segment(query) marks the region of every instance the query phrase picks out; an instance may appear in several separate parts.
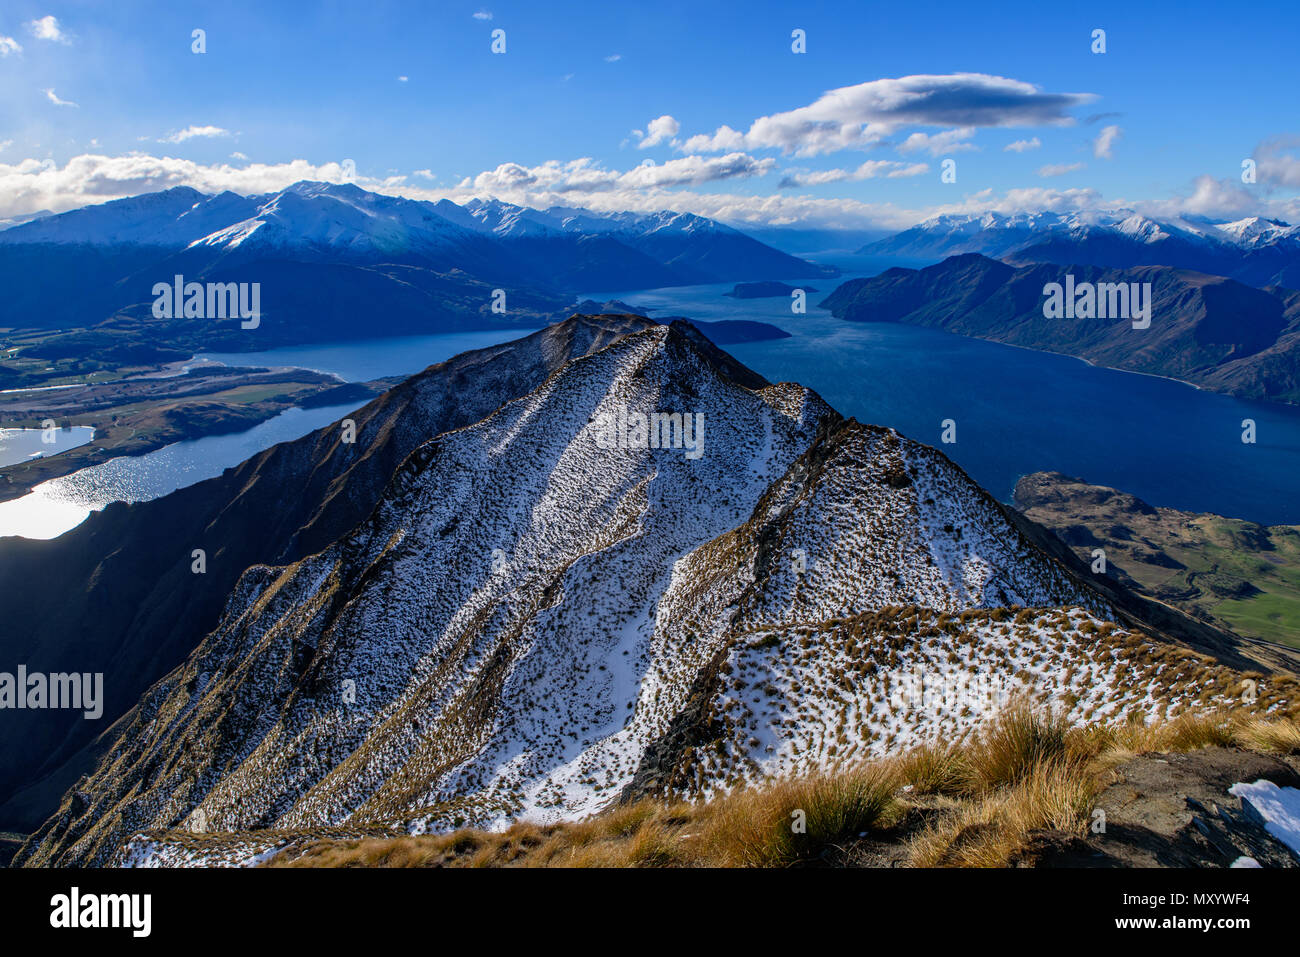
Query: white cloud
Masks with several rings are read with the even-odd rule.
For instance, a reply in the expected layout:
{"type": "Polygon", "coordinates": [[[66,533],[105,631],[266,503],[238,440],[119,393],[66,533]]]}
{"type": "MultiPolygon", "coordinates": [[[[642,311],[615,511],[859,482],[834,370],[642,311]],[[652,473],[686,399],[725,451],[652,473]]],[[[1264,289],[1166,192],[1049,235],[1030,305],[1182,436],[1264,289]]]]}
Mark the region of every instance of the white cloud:
{"type": "Polygon", "coordinates": [[[1038,175],[1045,178],[1063,175],[1084,168],[1086,164],[1081,162],[1069,164],[1048,164],[1043,166],[1038,169],[1038,175]]]}
{"type": "Polygon", "coordinates": [[[345,181],[344,170],[340,163],[311,164],[304,160],[272,165],[255,163],[240,167],[223,164],[209,166],[178,158],[156,157],[139,152],[113,157],[89,153],[71,158],[62,167],[50,160],[24,159],[12,164],[0,164],[0,209],[0,216],[49,209],[57,212],[89,204],[185,185],[210,194],[228,190],[247,195],[280,189],[300,180],[345,181]]]}
{"type": "Polygon", "coordinates": [[[13,38],[8,36],[0,35],[0,57],[6,57],[12,54],[18,54],[22,52],[22,46],[13,38]]]}
{"type": "MultiPolygon", "coordinates": [[[[728,126],[722,125],[711,135],[698,134],[689,138],[684,142],[679,144],[679,148],[686,152],[697,151],[709,152],[714,151],[731,150],[744,148],[747,139],[746,135],[728,126]]],[[[760,144],[760,148],[765,144],[760,144]]]]}
{"type": "Polygon", "coordinates": [[[533,190],[560,192],[610,189],[617,173],[600,168],[589,158],[565,162],[549,161],[533,168],[514,163],[504,163],[491,170],[486,170],[473,177],[463,179],[458,187],[462,190],[471,191],[471,195],[481,194],[487,196],[533,190]]]}
{"type": "Polygon", "coordinates": [[[666,114],[650,121],[644,134],[641,130],[634,130],[633,134],[639,139],[638,148],[643,149],[652,147],[677,136],[680,128],[678,121],[671,116],[666,114]]]}
{"type": "Polygon", "coordinates": [[[908,178],[922,174],[928,171],[930,167],[927,163],[914,163],[904,165],[897,169],[891,171],[886,174],[886,178],[908,178]]]}
{"type": "Polygon", "coordinates": [[[950,153],[975,150],[979,148],[967,141],[975,132],[974,127],[964,127],[931,134],[917,132],[910,134],[896,149],[902,154],[924,151],[935,157],[950,153]]]}
{"type": "Polygon", "coordinates": [[[489,21],[493,19],[493,15],[490,11],[484,10],[480,10],[472,15],[474,19],[485,21],[489,21]]]}
{"type": "Polygon", "coordinates": [[[249,158],[246,155],[239,151],[235,151],[230,154],[230,158],[236,160],[245,161],[249,158]]]}
{"type": "MultiPolygon", "coordinates": [[[[492,197],[540,209],[556,205],[579,205],[603,212],[679,210],[743,225],[800,225],[833,228],[904,228],[938,212],[947,212],[1087,206],[1098,199],[1091,191],[1020,190],[996,198],[990,190],[944,207],[909,209],[889,203],[868,203],[837,198],[818,198],[766,191],[756,195],[686,191],[673,188],[768,173],[774,160],[740,156],[685,157],[660,164],[647,163],[624,172],[604,169],[589,159],[545,163],[534,168],[507,163],[448,188],[412,184],[399,175],[380,179],[356,176],[350,180],[365,189],[422,200],[451,199],[459,203],[475,197],[492,197]]],[[[206,165],[183,159],[135,153],[115,157],[91,154],[74,157],[61,166],[50,160],[25,159],[9,165],[0,163],[0,218],[49,209],[57,212],[90,204],[184,185],[212,194],[227,190],[246,195],[273,192],[301,180],[348,181],[341,163],[313,164],[301,159],[279,164],[206,165]]],[[[875,166],[875,176],[926,165],[914,164],[890,170],[875,166]]]]}
{"type": "Polygon", "coordinates": [[[50,102],[57,106],[79,107],[77,103],[60,99],[52,88],[43,91],[50,102]]]}
{"type": "Polygon", "coordinates": [[[858,181],[880,177],[891,178],[904,178],[922,174],[929,170],[929,165],[925,163],[916,163],[908,164],[892,161],[866,161],[854,170],[836,169],[813,171],[789,170],[778,185],[784,189],[820,185],[844,181],[858,181]]]}
{"type": "Polygon", "coordinates": [[[1034,150],[1041,147],[1041,140],[1037,137],[1032,137],[1034,138],[1017,140],[1005,146],[1003,151],[1022,153],[1030,150],[1034,150]]]}
{"type": "Polygon", "coordinates": [[[1070,93],[1048,94],[1031,84],[988,74],[961,73],[948,75],[920,75],[878,80],[828,91],[810,105],[755,119],[745,134],[723,125],[712,134],[691,136],[680,145],[683,152],[715,152],[724,150],[774,148],[803,157],[856,148],[877,147],[886,137],[909,126],[976,128],[1074,124],[1074,119],[1065,111],[1097,99],[1093,94],[1070,93]]]}
{"type": "Polygon", "coordinates": [[[208,125],[202,126],[192,125],[184,129],[170,134],[159,139],[158,142],[177,144],[193,138],[210,138],[227,137],[232,135],[230,131],[219,127],[208,125]]]}
{"type": "MultiPolygon", "coordinates": [[[[409,184],[401,176],[379,180],[358,176],[351,180],[364,188],[415,199],[465,201],[474,197],[495,197],[509,202],[541,208],[578,204],[602,212],[676,209],[740,224],[802,224],[811,226],[904,228],[926,217],[930,212],[835,198],[796,197],[785,194],[743,195],[682,191],[668,187],[763,173],[773,161],[725,157],[685,157],[656,166],[649,163],[624,172],[602,169],[589,159],[547,163],[533,168],[508,163],[449,188],[409,184]]],[[[0,162],[0,218],[47,209],[57,211],[183,185],[214,195],[226,189],[246,195],[276,191],[301,180],[345,182],[346,172],[340,163],[313,164],[301,159],[282,164],[204,165],[188,160],[135,153],[114,157],[86,153],[60,166],[49,160],[26,159],[7,165],[0,162]]],[[[991,194],[978,200],[980,205],[994,205],[991,194]]]]}
{"type": "Polygon", "coordinates": [[[755,177],[765,175],[775,167],[776,162],[773,158],[757,159],[744,153],[737,152],[718,157],[687,156],[657,165],[650,159],[621,175],[617,181],[618,187],[625,189],[695,185],[726,179],[755,177]]]}
{"type": "Polygon", "coordinates": [[[617,62],[622,58],[621,54],[612,54],[604,57],[605,61],[610,63],[617,62]]]}
{"type": "Polygon", "coordinates": [[[1096,158],[1113,159],[1113,147],[1120,137],[1122,132],[1118,125],[1108,125],[1102,129],[1093,144],[1093,153],[1096,158]]]}
{"type": "MultiPolygon", "coordinates": [[[[465,180],[453,189],[414,185],[399,175],[381,179],[355,175],[350,180],[363,188],[421,199],[451,198],[460,202],[476,196],[492,196],[523,204],[541,206],[583,204],[605,209],[658,209],[693,206],[695,194],[674,191],[670,188],[764,175],[772,169],[776,161],[735,154],[718,157],[680,157],[658,165],[649,161],[625,171],[606,169],[587,158],[564,162],[552,161],[531,168],[509,162],[465,180]]],[[[43,209],[62,211],[84,205],[184,185],[210,194],[228,190],[246,195],[276,191],[301,180],[348,181],[342,163],[315,164],[299,159],[288,163],[202,164],[186,159],[131,153],[115,157],[93,154],[74,157],[61,166],[51,160],[26,159],[9,164],[0,163],[0,218],[43,209]]],[[[719,201],[707,201],[701,208],[716,208],[719,201]]],[[[737,198],[746,207],[755,200],[737,198]]]]}
{"type": "Polygon", "coordinates": [[[8,149],[8,147],[12,145],[13,141],[11,140],[6,140],[0,141],[0,152],[3,152],[8,149]]]}
{"type": "Polygon", "coordinates": [[[409,82],[409,77],[405,75],[401,75],[397,77],[398,82],[405,83],[409,82]]]}
{"type": "Polygon", "coordinates": [[[1050,187],[1028,187],[1011,189],[999,196],[990,187],[966,196],[959,202],[940,205],[932,208],[932,215],[974,213],[993,211],[1007,215],[1018,213],[1043,211],[1062,212],[1079,212],[1097,208],[1101,202],[1101,194],[1090,188],[1074,188],[1063,190],[1050,187]]]}
{"type": "Polygon", "coordinates": [[[1170,200],[1143,202],[1135,205],[1147,214],[1158,217],[1168,217],[1186,214],[1235,219],[1253,215],[1262,215],[1294,222],[1300,212],[1300,200],[1292,199],[1279,202],[1267,202],[1236,179],[1217,179],[1209,175],[1201,175],[1193,180],[1191,194],[1170,200]]]}
{"type": "Polygon", "coordinates": [[[415,176],[431,180],[436,178],[430,169],[422,169],[420,170],[416,170],[412,173],[415,176]]]}
{"type": "Polygon", "coordinates": [[[48,15],[37,19],[29,21],[26,25],[33,36],[39,39],[66,44],[72,42],[67,33],[63,30],[56,17],[48,15]]]}
{"type": "Polygon", "coordinates": [[[1273,186],[1300,188],[1300,157],[1295,156],[1295,152],[1300,146],[1300,136],[1279,136],[1267,139],[1258,144],[1252,154],[1257,164],[1257,178],[1260,183],[1273,186]]]}
{"type": "Polygon", "coordinates": [[[625,172],[605,169],[588,157],[567,162],[549,161],[538,166],[526,167],[516,163],[506,163],[460,183],[458,189],[472,191],[474,195],[496,196],[503,193],[542,192],[552,194],[586,194],[609,191],[627,191],[703,184],[719,180],[760,176],[769,172],[775,167],[775,159],[760,160],[743,153],[733,153],[718,157],[687,156],[656,164],[649,159],[625,172]]]}

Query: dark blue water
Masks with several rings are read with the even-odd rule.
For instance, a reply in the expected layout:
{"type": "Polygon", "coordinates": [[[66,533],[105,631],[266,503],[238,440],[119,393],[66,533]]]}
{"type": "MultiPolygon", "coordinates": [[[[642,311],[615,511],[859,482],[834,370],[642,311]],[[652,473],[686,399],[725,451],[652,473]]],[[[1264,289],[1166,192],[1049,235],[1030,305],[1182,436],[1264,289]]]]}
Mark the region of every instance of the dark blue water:
{"type": "Polygon", "coordinates": [[[722,296],[731,284],[617,293],[616,297],[659,317],[676,314],[707,320],[742,318],[767,321],[793,334],[791,339],[728,346],[726,350],[769,379],[795,381],[814,389],[837,410],[865,422],[886,425],[945,452],[994,495],[1007,502],[1019,476],[1049,468],[1133,493],[1151,504],[1249,519],[1267,524],[1300,524],[1300,408],[1234,399],[1161,378],[1094,367],[1079,360],[909,326],[840,321],[816,305],[838,282],[813,281],[819,292],[810,296],[807,316],[792,316],[788,299],[737,300],[722,296]],[[1243,444],[1241,422],[1248,417],[1256,420],[1257,444],[1243,444]],[[956,421],[957,443],[941,444],[941,421],[956,421]]]}
{"type": "Polygon", "coordinates": [[[532,327],[509,330],[504,329],[410,336],[349,342],[286,346],[260,352],[230,353],[202,353],[195,357],[233,366],[294,367],[335,375],[347,381],[364,381],[398,375],[410,375],[459,354],[523,337],[536,330],[532,327]]]}

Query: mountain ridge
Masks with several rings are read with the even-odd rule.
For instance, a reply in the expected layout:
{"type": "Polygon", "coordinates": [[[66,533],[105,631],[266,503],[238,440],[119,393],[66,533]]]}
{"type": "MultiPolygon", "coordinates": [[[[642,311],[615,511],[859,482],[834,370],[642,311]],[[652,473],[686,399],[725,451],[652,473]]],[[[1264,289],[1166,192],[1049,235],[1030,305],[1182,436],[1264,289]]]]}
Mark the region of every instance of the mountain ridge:
{"type": "MultiPolygon", "coordinates": [[[[217,477],[149,502],[111,504],[66,534],[48,542],[12,537],[0,539],[0,588],[32,599],[12,607],[0,646],[5,657],[56,672],[74,648],[85,669],[107,673],[106,722],[113,722],[151,684],[181,661],[214,625],[238,576],[252,563],[292,560],[320,549],[365,517],[397,464],[431,433],[475,422],[522,389],[533,389],[571,356],[602,347],[626,331],[655,325],[641,316],[599,318],[577,317],[504,345],[464,353],[417,374],[352,413],[358,441],[346,446],[339,422],[265,451],[217,477]],[[203,546],[209,557],[203,577],[189,573],[190,549],[203,546]]],[[[61,713],[5,712],[9,732],[0,738],[0,816],[17,830],[34,827],[73,778],[85,770],[99,730],[61,713]]]]}
{"type": "MultiPolygon", "coordinates": [[[[963,729],[986,706],[943,708],[917,726],[883,706],[903,661],[941,673],[953,667],[1051,696],[1086,717],[1149,702],[1157,711],[1218,701],[1177,639],[1129,631],[1133,619],[1035,540],[1033,523],[1020,524],[941,453],[884,429],[844,420],[806,388],[763,381],[684,324],[636,326],[561,364],[538,385],[477,421],[421,442],[396,468],[368,517],[338,539],[286,566],[253,565],[236,582],[219,625],[120,721],[99,763],[20,853],[22,863],[124,863],[136,831],[177,827],[196,831],[391,825],[418,832],[515,819],[570,820],[641,789],[710,790],[963,729]],[[604,448],[596,439],[598,424],[619,408],[702,413],[707,450],[696,463],[679,448],[604,448]],[[866,632],[851,622],[879,617],[866,632]]],[[[1244,662],[1228,638],[1218,651],[1244,662]]]]}

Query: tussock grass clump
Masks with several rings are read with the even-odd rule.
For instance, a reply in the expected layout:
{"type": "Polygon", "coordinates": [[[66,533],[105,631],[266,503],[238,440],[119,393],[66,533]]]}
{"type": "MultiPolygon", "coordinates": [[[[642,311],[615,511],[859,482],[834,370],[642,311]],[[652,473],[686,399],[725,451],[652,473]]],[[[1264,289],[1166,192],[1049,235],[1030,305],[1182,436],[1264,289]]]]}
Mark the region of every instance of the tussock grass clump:
{"type": "MultiPolygon", "coordinates": [[[[1225,713],[1185,713],[1165,721],[1149,725],[1138,721],[1076,729],[1071,736],[1071,749],[1081,757],[1104,767],[1114,766],[1139,754],[1151,752],[1188,752],[1211,746],[1250,746],[1240,740],[1241,719],[1225,713]]],[[[1261,722],[1261,724],[1274,724],[1278,722],[1261,722]]]]}
{"type": "MultiPolygon", "coordinates": [[[[967,798],[929,823],[909,841],[909,862],[914,866],[1005,866],[1033,830],[1049,829],[1080,836],[1085,834],[1095,798],[1106,785],[1106,770],[1143,753],[1189,752],[1215,746],[1279,753],[1300,753],[1300,723],[1288,718],[1264,719],[1227,713],[1185,714],[1150,726],[1136,720],[1124,723],[1073,728],[1049,711],[1018,702],[957,749],[947,749],[952,766],[966,765],[968,772],[952,792],[967,798]]],[[[917,753],[905,758],[923,777],[941,748],[931,745],[927,755],[917,753]]]]}
{"type": "Polygon", "coordinates": [[[966,793],[974,776],[966,751],[958,745],[932,741],[918,747],[896,760],[901,779],[911,786],[913,793],[920,795],[958,795],[966,793]]]}
{"type": "Polygon", "coordinates": [[[1257,718],[1240,721],[1234,729],[1236,742],[1247,749],[1269,753],[1284,754],[1293,754],[1300,753],[1300,723],[1293,721],[1271,721],[1257,718]]]}
{"type": "Polygon", "coordinates": [[[1098,777],[1081,766],[1049,760],[1031,769],[1010,786],[958,806],[954,811],[929,824],[909,842],[909,861],[913,866],[1002,867],[1020,849],[1031,831],[1044,828],[1082,835],[1086,829],[1094,799],[1101,787],[1098,777]]]}
{"type": "Polygon", "coordinates": [[[893,763],[884,762],[797,778],[736,792],[719,799],[700,838],[708,859],[723,866],[783,867],[819,855],[822,851],[865,832],[887,826],[896,817],[900,806],[895,794],[902,782],[893,763]]]}
{"type": "Polygon", "coordinates": [[[1070,747],[1072,727],[1062,714],[1048,709],[1036,708],[1026,701],[1017,701],[999,714],[989,725],[977,732],[963,748],[967,770],[967,792],[976,794],[1019,783],[1045,764],[1072,763],[1077,759],[1070,747]]]}

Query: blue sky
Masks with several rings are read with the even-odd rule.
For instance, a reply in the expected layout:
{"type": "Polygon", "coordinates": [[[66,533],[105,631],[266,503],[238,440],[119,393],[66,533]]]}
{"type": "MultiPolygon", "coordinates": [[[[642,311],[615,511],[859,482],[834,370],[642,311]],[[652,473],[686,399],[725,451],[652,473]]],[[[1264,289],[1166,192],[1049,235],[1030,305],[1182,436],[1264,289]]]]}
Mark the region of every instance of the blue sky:
{"type": "Polygon", "coordinates": [[[298,179],[353,176],[363,186],[415,196],[497,195],[515,202],[619,208],[684,208],[734,221],[897,227],[937,211],[1150,205],[1152,212],[1223,215],[1300,213],[1295,60],[1300,17],[1298,4],[1092,3],[1086,5],[926,3],[401,3],[377,2],[167,4],[6,1],[0,23],[0,216],[73,206],[183,183],[207,190],[268,191],[298,179]],[[953,110],[891,109],[899,95],[951,102],[953,110]],[[816,143],[799,124],[810,117],[824,129],[844,121],[847,132],[816,143]],[[1260,183],[1240,184],[1241,160],[1258,158],[1260,183]],[[790,51],[794,28],[807,31],[807,53],[790,51]],[[206,30],[207,53],[191,53],[193,29],[206,30]],[[661,117],[662,139],[644,147],[649,122],[661,117]],[[942,160],[956,161],[956,183],[940,182],[942,160]],[[1106,53],[1090,52],[1095,28],[1106,30],[1106,53]],[[506,53],[491,53],[491,32],[505,30],[506,53]],[[801,115],[831,89],[846,92],[801,115]]]}

